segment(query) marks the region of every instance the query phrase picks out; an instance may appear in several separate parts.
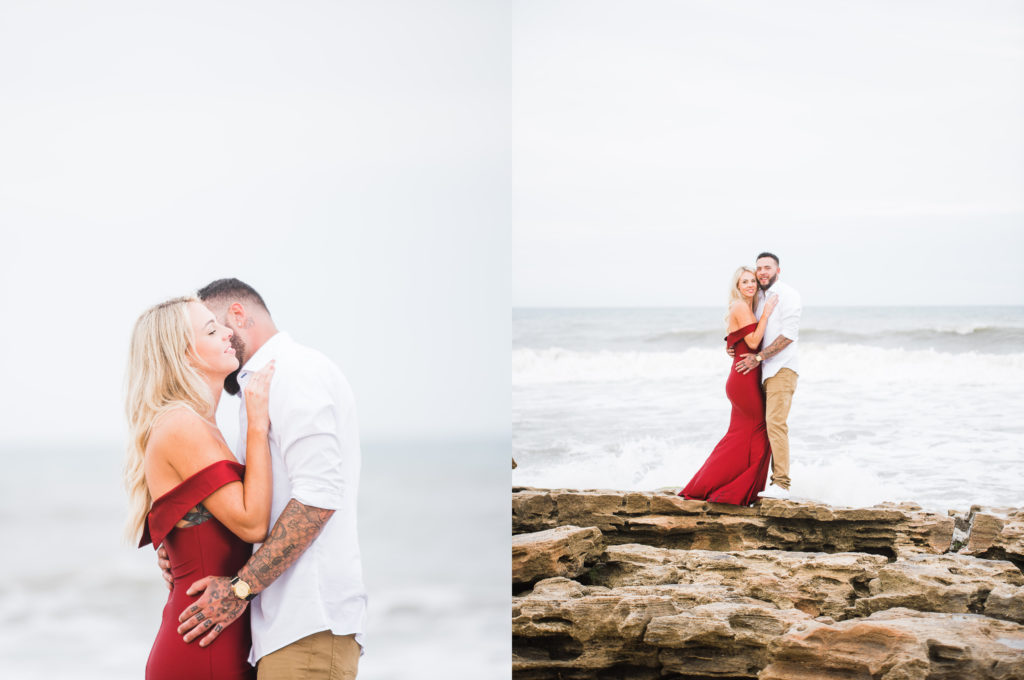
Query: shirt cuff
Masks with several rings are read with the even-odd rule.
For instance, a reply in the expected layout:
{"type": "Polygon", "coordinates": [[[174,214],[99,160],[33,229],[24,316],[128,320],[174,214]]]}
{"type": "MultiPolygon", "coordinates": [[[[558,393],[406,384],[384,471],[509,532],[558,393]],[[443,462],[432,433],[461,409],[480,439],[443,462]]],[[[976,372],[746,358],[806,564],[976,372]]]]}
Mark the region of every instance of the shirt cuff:
{"type": "Polygon", "coordinates": [[[338,445],[337,438],[331,435],[317,434],[299,439],[291,443],[287,448],[284,455],[291,487],[291,497],[305,505],[319,508],[336,510],[341,508],[346,491],[347,481],[343,472],[343,457],[338,445]]]}
{"type": "Polygon", "coordinates": [[[341,501],[338,494],[332,491],[302,490],[293,488],[291,496],[293,499],[306,506],[313,507],[325,510],[337,510],[341,509],[341,501]]]}

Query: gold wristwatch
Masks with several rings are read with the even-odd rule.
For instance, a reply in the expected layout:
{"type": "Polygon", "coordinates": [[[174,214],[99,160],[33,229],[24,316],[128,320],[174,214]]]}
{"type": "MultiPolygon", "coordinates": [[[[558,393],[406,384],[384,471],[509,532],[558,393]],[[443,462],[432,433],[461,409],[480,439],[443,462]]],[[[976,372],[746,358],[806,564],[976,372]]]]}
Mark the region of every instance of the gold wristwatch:
{"type": "Polygon", "coordinates": [[[764,361],[763,356],[759,353],[755,355],[755,358],[759,363],[764,361]]]}
{"type": "Polygon", "coordinates": [[[246,601],[251,601],[256,595],[252,590],[250,586],[247,582],[243,581],[236,575],[230,582],[230,586],[235,596],[246,601]]]}

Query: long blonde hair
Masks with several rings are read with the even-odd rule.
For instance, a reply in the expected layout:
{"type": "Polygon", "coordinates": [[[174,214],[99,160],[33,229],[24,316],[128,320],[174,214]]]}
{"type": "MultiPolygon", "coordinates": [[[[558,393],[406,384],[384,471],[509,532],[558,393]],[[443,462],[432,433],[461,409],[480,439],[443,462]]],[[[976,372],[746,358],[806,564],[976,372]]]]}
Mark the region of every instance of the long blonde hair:
{"type": "Polygon", "coordinates": [[[194,295],[167,300],[141,313],[133,328],[125,380],[125,405],[130,437],[127,449],[124,482],[129,498],[129,515],[126,527],[126,538],[135,541],[141,534],[146,516],[152,506],[152,498],[145,477],[145,452],[154,422],[170,409],[183,406],[201,414],[209,411],[213,405],[212,394],[202,375],[188,359],[193,354],[195,339],[188,308],[188,303],[200,301],[194,295]]]}
{"type": "MultiPolygon", "coordinates": [[[[732,307],[735,302],[745,302],[738,288],[739,281],[744,272],[749,272],[755,276],[756,281],[756,272],[751,266],[743,265],[736,269],[731,278],[731,284],[729,288],[729,294],[726,317],[727,323],[730,317],[732,307]]],[[[754,313],[757,296],[756,291],[750,302],[751,312],[754,313]]]]}

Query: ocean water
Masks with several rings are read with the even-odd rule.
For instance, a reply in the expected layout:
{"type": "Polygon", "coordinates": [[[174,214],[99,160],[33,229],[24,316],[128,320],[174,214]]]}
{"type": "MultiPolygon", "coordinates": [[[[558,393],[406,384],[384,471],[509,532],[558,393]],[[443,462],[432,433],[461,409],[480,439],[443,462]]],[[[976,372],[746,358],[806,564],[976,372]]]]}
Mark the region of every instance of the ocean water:
{"type": "MultiPolygon", "coordinates": [[[[971,505],[1024,506],[1024,307],[804,308],[800,333],[800,376],[789,419],[793,496],[846,506],[864,506],[886,501],[913,501],[932,511],[965,510],[971,505]]],[[[636,309],[513,309],[513,452],[519,467],[513,473],[514,485],[647,490],[684,487],[728,428],[730,408],[724,389],[731,361],[724,351],[724,310],[713,308],[636,309]]]]}
{"type": "MultiPolygon", "coordinates": [[[[369,626],[359,676],[363,680],[507,679],[512,635],[508,618],[508,440],[496,442],[364,442],[359,522],[365,581],[370,594],[369,626]]],[[[1,450],[6,472],[0,480],[0,676],[6,680],[80,679],[85,680],[136,680],[141,679],[167,594],[151,548],[139,550],[120,541],[125,504],[120,484],[121,452],[117,446],[78,446],[4,445],[1,450]]]]}

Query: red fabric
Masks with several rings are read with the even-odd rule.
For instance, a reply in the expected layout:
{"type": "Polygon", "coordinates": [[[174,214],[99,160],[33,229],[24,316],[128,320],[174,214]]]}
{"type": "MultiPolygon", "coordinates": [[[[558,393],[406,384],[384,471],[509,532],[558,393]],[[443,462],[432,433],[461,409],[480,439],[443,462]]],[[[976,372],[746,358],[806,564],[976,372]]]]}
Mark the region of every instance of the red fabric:
{"type": "Polygon", "coordinates": [[[214,517],[193,527],[178,528],[174,526],[187,512],[225,484],[243,480],[244,466],[232,461],[219,461],[200,471],[154,501],[140,546],[152,542],[155,549],[162,542],[168,553],[173,579],[173,586],[163,611],[162,622],[146,666],[145,680],[256,680],[256,670],[248,664],[251,639],[248,608],[206,648],[199,647],[199,639],[187,644],[177,632],[179,614],[199,598],[185,594],[191,583],[206,576],[234,576],[252,555],[252,545],[237,537],[214,517]]]}
{"type": "Polygon", "coordinates": [[[765,401],[761,386],[761,366],[746,374],[739,374],[734,367],[744,353],[752,353],[742,338],[755,329],[757,324],[751,324],[729,334],[726,338],[727,346],[734,347],[735,353],[726,384],[726,393],[732,405],[732,412],[728,431],[716,446],[702,467],[679,494],[685,498],[740,505],[750,505],[758,498],[757,494],[765,489],[771,454],[765,423],[765,401]]]}

